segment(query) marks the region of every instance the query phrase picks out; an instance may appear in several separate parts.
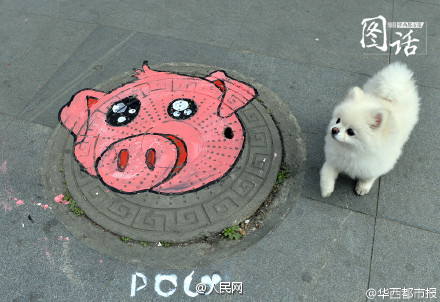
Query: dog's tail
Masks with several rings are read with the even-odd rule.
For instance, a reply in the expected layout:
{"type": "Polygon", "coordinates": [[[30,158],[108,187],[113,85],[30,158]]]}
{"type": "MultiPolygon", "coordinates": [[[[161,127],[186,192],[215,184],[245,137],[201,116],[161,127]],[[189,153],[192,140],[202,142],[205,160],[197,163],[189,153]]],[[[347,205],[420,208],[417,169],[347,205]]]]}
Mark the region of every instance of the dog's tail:
{"type": "Polygon", "coordinates": [[[380,71],[365,84],[364,89],[366,91],[394,102],[405,102],[413,100],[418,101],[417,87],[413,77],[413,73],[404,63],[398,62],[394,62],[380,71]]]}

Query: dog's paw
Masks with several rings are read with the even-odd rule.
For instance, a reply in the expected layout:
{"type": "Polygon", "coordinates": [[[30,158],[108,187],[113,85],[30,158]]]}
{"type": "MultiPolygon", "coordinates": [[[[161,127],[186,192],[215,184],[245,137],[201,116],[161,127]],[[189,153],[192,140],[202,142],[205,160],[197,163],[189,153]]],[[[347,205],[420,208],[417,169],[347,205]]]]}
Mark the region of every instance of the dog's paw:
{"type": "Polygon", "coordinates": [[[355,191],[356,189],[356,193],[360,196],[365,195],[368,193],[369,193],[370,189],[368,188],[364,188],[361,186],[357,185],[355,191]]]}
{"type": "Polygon", "coordinates": [[[369,181],[365,181],[359,180],[357,183],[355,190],[356,192],[359,196],[366,195],[370,190],[374,181],[373,179],[373,182],[369,181]]]}
{"type": "Polygon", "coordinates": [[[338,175],[338,171],[330,164],[326,162],[325,162],[320,172],[320,181],[321,195],[324,199],[325,198],[330,196],[334,190],[335,184],[336,179],[338,175]]]}
{"type": "Polygon", "coordinates": [[[325,188],[321,187],[321,195],[323,198],[327,198],[328,197],[332,194],[334,190],[334,186],[332,187],[327,187],[325,188]]]}
{"type": "Polygon", "coordinates": [[[333,193],[335,185],[335,181],[332,179],[321,177],[321,181],[320,185],[321,189],[321,196],[324,198],[328,197],[333,193]]]}

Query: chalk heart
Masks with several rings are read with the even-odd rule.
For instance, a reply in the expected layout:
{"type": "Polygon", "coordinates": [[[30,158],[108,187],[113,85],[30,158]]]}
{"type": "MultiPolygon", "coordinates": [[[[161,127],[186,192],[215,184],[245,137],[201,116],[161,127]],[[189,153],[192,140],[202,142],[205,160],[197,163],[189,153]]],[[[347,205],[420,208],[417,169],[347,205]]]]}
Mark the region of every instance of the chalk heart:
{"type": "Polygon", "coordinates": [[[117,192],[131,194],[146,191],[169,194],[185,193],[200,189],[225,176],[235,164],[241,153],[245,139],[243,125],[236,112],[257,96],[257,91],[249,85],[231,78],[224,71],[216,71],[205,77],[193,77],[166,72],[151,70],[145,62],[143,67],[132,76],[136,79],[108,93],[88,89],[80,91],[59,111],[59,120],[70,132],[74,137],[74,155],[84,171],[93,176],[97,177],[107,186],[117,192]]]}

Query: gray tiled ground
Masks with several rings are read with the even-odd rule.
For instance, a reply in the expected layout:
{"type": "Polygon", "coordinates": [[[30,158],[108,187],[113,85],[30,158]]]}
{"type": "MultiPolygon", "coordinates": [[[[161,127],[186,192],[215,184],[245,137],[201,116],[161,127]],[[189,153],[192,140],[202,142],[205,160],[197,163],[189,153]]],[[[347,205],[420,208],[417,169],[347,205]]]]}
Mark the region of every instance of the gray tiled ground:
{"type": "Polygon", "coordinates": [[[2,79],[0,83],[0,112],[15,115],[21,112],[25,106],[53,75],[57,70],[71,55],[82,42],[94,29],[97,25],[77,23],[67,20],[13,11],[0,10],[0,74],[2,79]]]}
{"type": "Polygon", "coordinates": [[[100,18],[104,14],[109,10],[111,10],[115,3],[120,1],[96,0],[97,1],[77,0],[73,2],[69,1],[61,1],[43,0],[39,1],[27,0],[3,0],[0,4],[0,8],[3,9],[17,11],[23,11],[27,13],[35,13],[41,15],[50,16],[65,19],[85,22],[86,23],[96,23],[100,18]]]}
{"type": "Polygon", "coordinates": [[[131,29],[143,32],[156,34],[164,36],[196,42],[201,42],[216,45],[222,47],[229,47],[232,43],[248,12],[252,1],[235,1],[233,0],[208,2],[204,1],[164,1],[159,4],[155,1],[146,1],[132,0],[118,3],[115,7],[101,18],[101,24],[131,29]],[[196,13],[196,19],[194,13],[196,13]]]}
{"type": "Polygon", "coordinates": [[[232,47],[238,49],[267,54],[271,56],[289,59],[363,73],[373,73],[387,62],[388,56],[363,56],[364,50],[358,45],[362,35],[361,21],[365,18],[376,17],[378,12],[387,18],[391,20],[393,1],[345,1],[341,0],[328,2],[324,0],[306,2],[297,0],[268,3],[264,1],[257,1],[252,7],[232,47]]]}
{"type": "Polygon", "coordinates": [[[51,128],[19,120],[15,120],[8,125],[0,134],[0,161],[2,166],[1,170],[2,184],[0,194],[2,195],[1,202],[8,204],[14,203],[12,198],[17,198],[30,201],[41,202],[45,202],[44,189],[41,180],[41,168],[43,159],[43,155],[46,143],[52,132],[51,128]]]}
{"type": "Polygon", "coordinates": [[[14,120],[10,117],[2,114],[0,114],[0,133],[7,127],[9,123],[10,123],[14,120]]]}
{"type": "MultiPolygon", "coordinates": [[[[86,1],[32,0],[0,0],[0,223],[0,269],[1,301],[192,301],[183,290],[184,279],[194,270],[191,292],[202,276],[218,273],[224,281],[243,281],[244,296],[212,295],[194,299],[218,301],[366,301],[365,292],[368,288],[413,287],[432,287],[440,289],[437,271],[440,227],[438,138],[440,87],[439,41],[440,2],[436,0],[310,1],[137,1],[93,0],[86,1]],[[302,194],[289,214],[275,230],[254,246],[232,257],[204,267],[180,270],[163,270],[131,265],[100,255],[69,234],[50,212],[37,204],[51,204],[44,194],[41,176],[41,164],[46,143],[56,124],[58,110],[77,90],[93,87],[116,74],[140,67],[145,59],[152,65],[170,62],[189,62],[216,66],[237,71],[256,80],[274,91],[286,102],[302,128],[307,146],[307,167],[302,194]],[[319,170],[323,162],[324,133],[334,105],[342,99],[350,87],[363,84],[367,78],[389,62],[403,60],[413,69],[420,86],[421,104],[420,120],[394,170],[377,182],[368,196],[355,196],[353,180],[341,177],[331,198],[322,200],[319,193],[319,170]],[[387,52],[374,55],[365,53],[360,44],[363,19],[383,15],[390,21],[427,21],[427,54],[408,57],[387,52]],[[157,274],[175,274],[178,281],[176,293],[166,299],[158,295],[153,287],[157,274]],[[130,299],[131,277],[136,271],[148,277],[147,286],[130,299]]],[[[165,282],[161,288],[164,292],[174,287],[165,282]]]]}
{"type": "Polygon", "coordinates": [[[411,288],[415,289],[420,288],[437,288],[440,280],[440,274],[438,268],[439,264],[439,258],[433,255],[437,255],[440,245],[440,238],[438,233],[433,233],[378,218],[376,228],[375,242],[372,260],[370,287],[377,291],[381,288],[411,288]]]}
{"type": "Polygon", "coordinates": [[[0,235],[2,239],[1,248],[1,267],[2,301],[96,301],[106,287],[106,283],[109,279],[117,264],[115,260],[103,256],[87,248],[77,239],[72,237],[61,224],[58,220],[53,217],[49,209],[41,207],[50,203],[45,197],[44,189],[41,181],[42,177],[41,167],[46,143],[52,132],[51,128],[19,120],[11,123],[0,135],[0,160],[1,164],[0,179],[1,183],[0,198],[0,235]],[[94,284],[89,289],[88,284],[94,284]],[[81,291],[87,286],[87,291],[81,291]],[[104,265],[99,261],[103,260],[104,265]],[[19,200],[23,202],[17,204],[19,200]]]}

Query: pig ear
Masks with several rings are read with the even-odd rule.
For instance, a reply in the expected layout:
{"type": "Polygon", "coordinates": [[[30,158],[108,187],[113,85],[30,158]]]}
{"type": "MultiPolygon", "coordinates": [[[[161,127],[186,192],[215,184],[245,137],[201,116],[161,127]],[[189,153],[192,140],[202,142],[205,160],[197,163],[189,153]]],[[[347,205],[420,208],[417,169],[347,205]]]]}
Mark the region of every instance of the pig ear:
{"type": "Polygon", "coordinates": [[[228,117],[232,115],[237,110],[241,108],[258,95],[257,90],[247,84],[231,78],[227,76],[225,72],[221,71],[215,71],[205,78],[212,82],[216,86],[223,92],[223,98],[218,108],[218,115],[222,117],[228,117]]]}
{"type": "Polygon", "coordinates": [[[73,133],[77,134],[81,127],[87,120],[89,116],[90,109],[98,103],[100,98],[105,95],[105,93],[93,90],[88,89],[80,91],[73,96],[69,103],[68,103],[60,109],[59,116],[59,121],[68,129],[73,133]]]}

